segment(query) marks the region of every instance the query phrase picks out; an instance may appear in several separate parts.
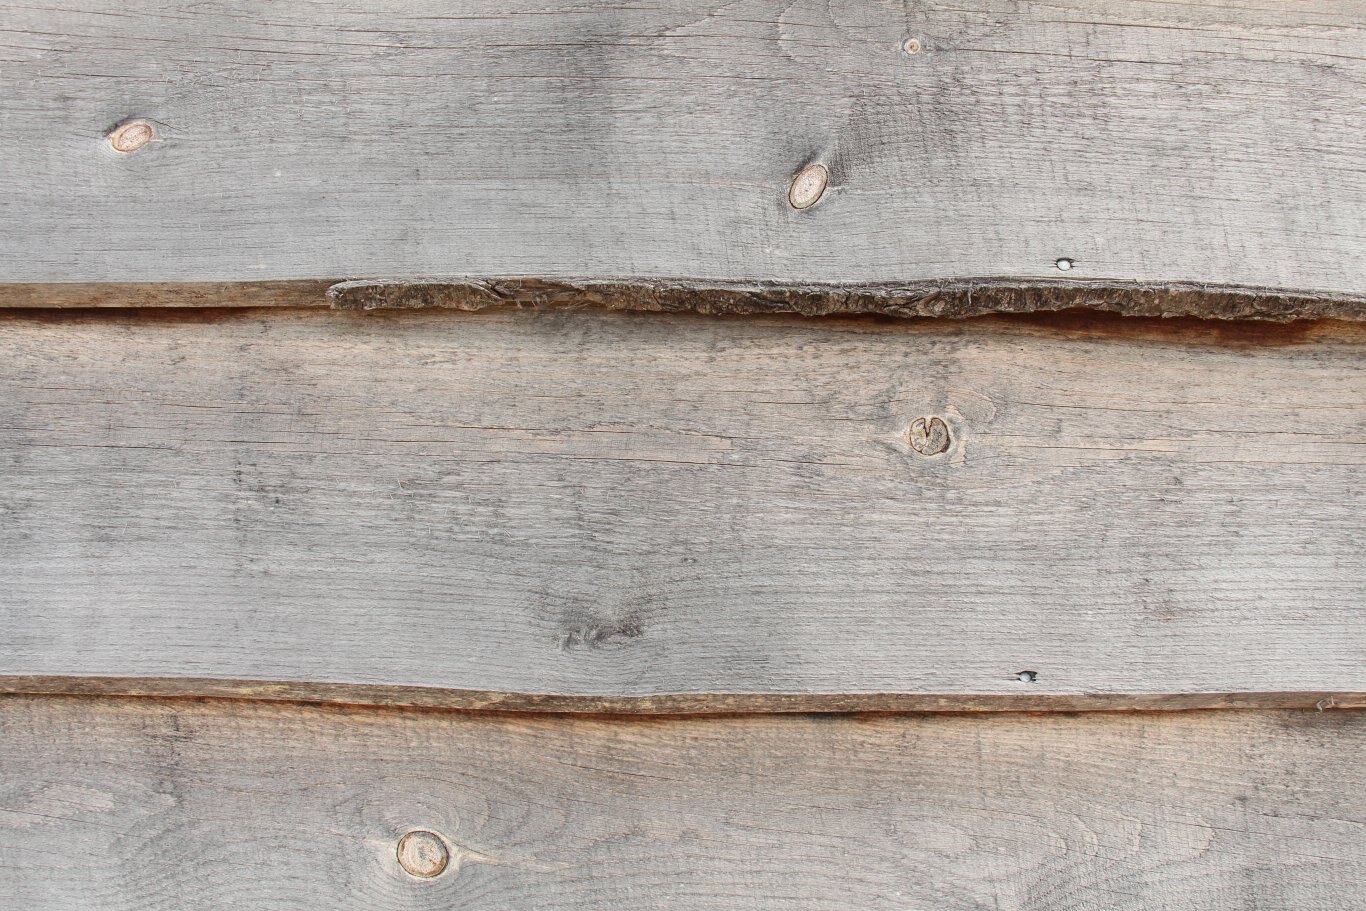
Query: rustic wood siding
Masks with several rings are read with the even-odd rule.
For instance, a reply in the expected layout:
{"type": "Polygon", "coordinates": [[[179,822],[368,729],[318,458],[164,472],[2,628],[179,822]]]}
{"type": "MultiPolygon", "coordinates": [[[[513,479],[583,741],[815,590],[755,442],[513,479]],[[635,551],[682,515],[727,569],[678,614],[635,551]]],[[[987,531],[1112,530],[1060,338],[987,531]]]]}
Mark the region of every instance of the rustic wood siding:
{"type": "Polygon", "coordinates": [[[25,911],[362,908],[370,910],[549,908],[589,911],[721,909],[1011,911],[1351,911],[1366,908],[1366,766],[1352,758],[1366,749],[1366,713],[1185,713],[1012,716],[756,717],[660,720],[356,710],[255,704],[0,698],[0,894],[25,911]],[[404,873],[396,861],[396,842],[414,828],[447,838],[452,862],[441,876],[424,881],[404,873]]]}
{"type": "Polygon", "coordinates": [[[263,314],[9,316],[0,335],[0,447],[6,459],[0,563],[8,604],[0,619],[0,666],[11,688],[32,688],[30,677],[211,678],[445,688],[447,695],[376,693],[336,697],[535,705],[539,696],[588,697],[587,706],[639,709],[778,706],[863,707],[1105,706],[1133,697],[1141,704],[1310,704],[1364,692],[1366,565],[1361,558],[1366,377],[1360,326],[1246,329],[1080,320],[886,323],[715,319],[583,311],[369,314],[267,312],[263,314]],[[710,702],[707,694],[812,698],[710,702]]]}
{"type": "Polygon", "coordinates": [[[884,0],[568,0],[65,0],[60,5],[0,1],[0,901],[0,911],[447,911],[988,911],[1366,911],[1366,614],[1366,0],[976,0],[952,5],[884,0]]]}
{"type": "Polygon", "coordinates": [[[1312,0],[1303,3],[989,0],[962,6],[857,0],[739,4],[682,0],[638,6],[593,1],[551,7],[531,0],[329,0],[320,3],[214,2],[169,7],[160,0],[87,0],[56,6],[10,4],[5,11],[0,107],[6,133],[0,280],[12,282],[211,281],[471,276],[649,278],[849,284],[987,279],[1249,286],[1366,299],[1366,171],[1361,166],[1366,27],[1360,0],[1312,0]],[[797,212],[787,201],[792,177],[813,162],[827,167],[830,185],[817,205],[797,212]],[[106,134],[133,117],[153,125],[154,139],[133,153],[113,152],[106,134]]]}

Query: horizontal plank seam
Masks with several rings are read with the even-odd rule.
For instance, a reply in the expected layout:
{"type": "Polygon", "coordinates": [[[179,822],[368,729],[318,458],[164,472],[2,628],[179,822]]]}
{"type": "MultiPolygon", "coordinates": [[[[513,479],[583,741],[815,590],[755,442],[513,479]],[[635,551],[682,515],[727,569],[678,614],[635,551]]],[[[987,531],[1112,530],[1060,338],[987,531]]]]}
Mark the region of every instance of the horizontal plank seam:
{"type": "Polygon", "coordinates": [[[1003,695],[993,694],[815,693],[811,694],[757,693],[666,693],[644,696],[581,695],[504,692],[418,686],[214,678],[0,675],[0,695],[39,695],[206,698],[273,702],[316,703],[524,713],[658,715],[769,714],[826,713],[971,713],[1311,709],[1366,709],[1366,692],[1199,692],[1155,694],[1092,693],[1003,695]]]}
{"type": "Polygon", "coordinates": [[[996,313],[1022,313],[1085,309],[1135,316],[1284,321],[1323,318],[1366,320],[1366,294],[1183,283],[1144,284],[1096,281],[1036,281],[998,277],[933,282],[820,285],[808,284],[707,282],[688,279],[458,277],[440,280],[364,279],[338,282],[312,281],[149,283],[0,283],[0,309],[117,308],[327,307],[346,310],[451,308],[470,311],[500,306],[585,306],[659,312],[696,312],[715,315],[749,314],[846,315],[958,318],[996,313]]]}

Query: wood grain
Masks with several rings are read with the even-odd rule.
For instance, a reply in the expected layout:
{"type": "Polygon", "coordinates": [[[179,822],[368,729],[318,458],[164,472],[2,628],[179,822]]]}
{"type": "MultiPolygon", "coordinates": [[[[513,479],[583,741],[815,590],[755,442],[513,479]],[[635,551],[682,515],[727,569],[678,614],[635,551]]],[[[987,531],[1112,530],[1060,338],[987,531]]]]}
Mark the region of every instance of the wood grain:
{"type": "Polygon", "coordinates": [[[1366,750],[1366,713],[1139,713],[1077,716],[774,716],[657,720],[449,713],[135,700],[0,699],[0,895],[25,911],[181,911],[185,909],[465,909],[552,908],[582,911],[729,909],[1004,911],[1345,911],[1366,908],[1366,766],[1352,759],[1366,750]],[[417,879],[399,868],[396,844],[412,829],[431,830],[446,839],[451,862],[435,879],[417,879]]]}
{"type": "Polygon", "coordinates": [[[1092,321],[813,321],[555,311],[357,313],[282,311],[0,316],[0,675],[10,690],[193,692],[504,707],[658,711],[775,708],[989,708],[1359,704],[1366,691],[1362,467],[1366,459],[1366,327],[1346,323],[1268,327],[1092,321]],[[907,433],[923,417],[939,417],[951,435],[944,454],[917,454],[907,433]]]}
{"type": "Polygon", "coordinates": [[[1154,0],[985,0],[967,6],[882,0],[619,3],[579,0],[550,8],[530,0],[324,0],[316,3],[75,0],[59,5],[6,3],[0,43],[0,110],[7,136],[0,201],[0,281],[98,283],[530,277],[817,284],[987,281],[1244,287],[1362,302],[1366,285],[1366,169],[1362,168],[1366,33],[1361,0],[1159,2],[1154,0]],[[798,212],[786,201],[792,176],[813,162],[826,166],[831,182],[818,204],[798,212]],[[154,139],[132,154],[112,151],[107,133],[134,117],[152,124],[154,139]],[[903,53],[905,38],[919,38],[920,53],[903,53]]]}

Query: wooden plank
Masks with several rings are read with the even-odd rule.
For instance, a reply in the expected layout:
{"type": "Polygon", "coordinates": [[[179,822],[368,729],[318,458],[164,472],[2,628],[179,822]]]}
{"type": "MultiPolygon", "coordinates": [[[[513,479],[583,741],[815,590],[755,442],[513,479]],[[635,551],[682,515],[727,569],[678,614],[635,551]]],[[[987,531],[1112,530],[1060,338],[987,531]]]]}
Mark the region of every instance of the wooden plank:
{"type": "Polygon", "coordinates": [[[1366,713],[1183,713],[1064,716],[776,716],[651,720],[176,702],[0,699],[0,894],[25,911],[169,911],[190,906],[220,909],[460,909],[554,908],[575,911],[730,909],[1009,911],[1199,911],[1210,909],[1345,911],[1366,908],[1366,765],[1348,759],[1366,750],[1366,713]],[[444,838],[448,866],[434,878],[411,877],[397,863],[397,843],[413,829],[444,838]]]}
{"type": "Polygon", "coordinates": [[[1223,287],[1325,296],[1360,314],[1366,288],[1366,171],[1361,165],[1366,26],[1361,0],[1159,2],[1155,0],[985,0],[966,5],[912,5],[884,0],[620,3],[584,0],[551,8],[529,0],[325,0],[315,3],[79,0],[59,5],[5,4],[0,109],[8,135],[0,209],[0,282],[197,282],[510,276],[821,285],[959,282],[1223,287]],[[826,168],[827,188],[816,204],[798,211],[788,201],[793,177],[814,164],[826,168]],[[152,128],[151,141],[131,152],[114,151],[112,132],[139,118],[152,128]]]}
{"type": "Polygon", "coordinates": [[[1359,703],[1366,692],[1362,467],[1366,460],[1366,327],[1342,322],[1280,327],[1087,319],[881,322],[544,311],[358,313],[281,311],[6,314],[0,334],[0,674],[10,690],[182,692],[583,710],[694,711],[741,708],[1032,708],[1359,703]]]}

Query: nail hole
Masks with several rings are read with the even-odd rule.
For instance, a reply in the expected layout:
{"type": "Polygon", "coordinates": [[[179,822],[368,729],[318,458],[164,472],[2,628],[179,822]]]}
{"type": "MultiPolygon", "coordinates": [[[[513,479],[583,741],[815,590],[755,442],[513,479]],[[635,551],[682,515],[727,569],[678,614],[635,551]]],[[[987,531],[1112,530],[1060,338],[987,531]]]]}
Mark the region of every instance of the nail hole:
{"type": "Polygon", "coordinates": [[[109,136],[110,145],[116,151],[122,153],[130,153],[140,149],[153,139],[154,131],[152,125],[146,121],[134,120],[118,126],[109,136]]]}
{"type": "Polygon", "coordinates": [[[1070,271],[1074,265],[1074,261],[1069,258],[1058,258],[1055,263],[1056,268],[1061,271],[1070,271]]]}
{"type": "Polygon", "coordinates": [[[1017,672],[1016,678],[1023,683],[1033,683],[1037,681],[1038,675],[1036,671],[1028,670],[1017,672]]]}
{"type": "Polygon", "coordinates": [[[918,38],[912,37],[906,39],[902,46],[903,52],[909,56],[917,54],[922,48],[922,44],[918,38]]]}
{"type": "Polygon", "coordinates": [[[793,180],[789,192],[789,202],[792,207],[800,210],[812,206],[821,198],[828,184],[828,170],[821,164],[812,164],[800,171],[793,180]]]}

